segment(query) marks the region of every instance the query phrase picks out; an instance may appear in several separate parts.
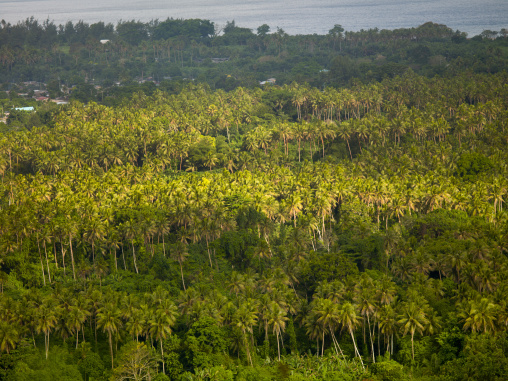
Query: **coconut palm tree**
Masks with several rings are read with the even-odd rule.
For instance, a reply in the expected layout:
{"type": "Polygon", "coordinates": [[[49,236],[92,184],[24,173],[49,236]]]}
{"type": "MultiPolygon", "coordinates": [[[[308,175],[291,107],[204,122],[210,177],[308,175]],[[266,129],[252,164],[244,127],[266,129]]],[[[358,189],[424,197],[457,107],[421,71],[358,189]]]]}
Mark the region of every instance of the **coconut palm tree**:
{"type": "Polygon", "coordinates": [[[86,320],[88,315],[88,311],[82,309],[78,306],[72,306],[69,312],[66,317],[68,320],[68,325],[71,330],[75,332],[76,338],[76,348],[78,348],[79,338],[79,331],[82,330],[84,324],[86,320]]]}
{"type": "Polygon", "coordinates": [[[182,281],[183,289],[186,290],[183,273],[183,263],[187,258],[188,257],[187,246],[184,242],[178,242],[170,247],[170,258],[173,260],[178,262],[180,267],[181,277],[182,281]]]}
{"type": "Polygon", "coordinates": [[[165,373],[165,365],[163,347],[163,339],[167,339],[167,336],[171,334],[171,327],[175,324],[177,313],[177,307],[171,302],[167,309],[161,306],[156,310],[152,318],[148,322],[150,335],[156,339],[160,344],[161,354],[163,366],[163,373],[165,373]]]}
{"type": "Polygon", "coordinates": [[[249,342],[247,335],[248,333],[252,334],[252,330],[253,326],[257,323],[258,318],[257,313],[257,309],[255,305],[247,303],[242,303],[235,313],[233,319],[233,324],[241,331],[243,338],[243,342],[246,352],[249,363],[253,366],[253,364],[249,342]]]}
{"type": "Polygon", "coordinates": [[[394,335],[397,331],[397,315],[395,311],[391,305],[383,305],[379,311],[379,316],[378,318],[380,331],[385,337],[385,341],[387,345],[386,351],[393,355],[393,347],[394,349],[393,338],[394,335]]]}
{"type": "Polygon", "coordinates": [[[458,316],[461,318],[464,323],[464,329],[474,332],[482,332],[487,333],[496,331],[496,323],[500,307],[487,298],[482,298],[478,300],[469,300],[465,302],[463,306],[460,307],[458,316]]]}
{"type": "Polygon", "coordinates": [[[5,321],[0,321],[0,352],[7,352],[8,355],[11,350],[15,349],[16,345],[19,340],[20,336],[18,327],[13,323],[5,321]]]}
{"type": "Polygon", "coordinates": [[[54,305],[50,300],[46,300],[39,308],[37,312],[36,319],[36,324],[35,328],[38,333],[44,332],[45,342],[45,347],[46,359],[48,358],[50,333],[55,327],[57,323],[58,319],[57,311],[54,305]]]}
{"type": "Polygon", "coordinates": [[[402,307],[402,310],[399,316],[398,324],[400,324],[402,332],[404,336],[408,333],[412,334],[411,335],[412,353],[412,357],[414,361],[414,336],[416,332],[422,334],[425,328],[425,325],[427,322],[426,314],[421,306],[414,302],[405,303],[402,307]]]}
{"type": "Polygon", "coordinates": [[[363,361],[357,347],[354,335],[354,331],[355,331],[360,322],[360,318],[357,313],[354,305],[346,301],[341,307],[339,311],[339,315],[338,317],[339,321],[343,328],[347,329],[351,336],[354,345],[355,353],[360,359],[363,368],[364,366],[363,361]]]}
{"type": "Polygon", "coordinates": [[[276,335],[277,344],[278,348],[278,359],[280,362],[280,347],[279,340],[283,332],[285,331],[286,323],[289,320],[286,315],[286,311],[280,307],[278,303],[274,302],[270,303],[268,318],[268,324],[272,326],[273,331],[276,335]]]}
{"type": "Polygon", "coordinates": [[[112,370],[114,367],[113,343],[112,340],[113,334],[117,334],[122,325],[121,312],[117,305],[112,303],[109,303],[100,308],[97,313],[97,325],[104,330],[103,331],[108,333],[108,337],[110,348],[112,370]]]}
{"type": "Polygon", "coordinates": [[[324,335],[326,329],[329,331],[336,353],[344,356],[343,352],[336,338],[334,333],[339,323],[339,311],[338,306],[329,299],[318,298],[313,301],[313,310],[317,316],[317,322],[321,324],[323,328],[322,332],[323,336],[322,340],[324,345],[324,335]]]}

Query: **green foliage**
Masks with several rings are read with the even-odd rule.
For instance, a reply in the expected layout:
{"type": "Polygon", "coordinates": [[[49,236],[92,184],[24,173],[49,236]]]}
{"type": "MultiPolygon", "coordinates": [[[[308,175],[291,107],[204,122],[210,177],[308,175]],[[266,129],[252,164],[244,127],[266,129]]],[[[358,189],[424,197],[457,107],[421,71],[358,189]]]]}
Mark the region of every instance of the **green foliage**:
{"type": "Polygon", "coordinates": [[[157,373],[155,376],[151,377],[151,380],[154,381],[170,381],[171,379],[168,375],[161,373],[157,373]]]}
{"type": "Polygon", "coordinates": [[[287,325],[286,331],[288,336],[289,336],[289,346],[291,350],[291,354],[293,355],[297,355],[299,353],[297,339],[294,326],[293,319],[290,319],[287,325]]]}
{"type": "Polygon", "coordinates": [[[265,36],[270,32],[270,28],[267,24],[263,24],[257,28],[257,32],[258,36],[265,36]]]}
{"type": "Polygon", "coordinates": [[[443,235],[445,240],[449,240],[449,233],[457,231],[463,231],[469,228],[470,221],[467,215],[464,211],[454,210],[439,209],[437,210],[422,216],[411,222],[412,228],[412,234],[421,238],[428,236],[432,238],[437,238],[443,235]]]}
{"type": "Polygon", "coordinates": [[[37,349],[32,345],[34,344],[27,339],[24,339],[17,344],[16,348],[10,350],[9,354],[3,352],[0,357],[0,380],[7,380],[12,379],[13,375],[12,375],[16,365],[20,362],[26,363],[30,359],[37,355],[37,349]]]}
{"type": "Polygon", "coordinates": [[[421,366],[424,364],[426,359],[430,359],[431,355],[436,352],[436,347],[434,341],[429,337],[424,337],[420,339],[414,339],[414,358],[413,360],[412,353],[411,337],[405,336],[399,343],[400,347],[398,351],[396,356],[396,360],[400,363],[406,366],[413,366],[411,365],[421,366]]]}
{"type": "Polygon", "coordinates": [[[336,279],[343,280],[358,273],[358,269],[355,263],[350,260],[344,253],[315,253],[311,252],[301,267],[301,281],[308,285],[309,289],[313,289],[317,284],[323,281],[331,281],[336,279]]]}
{"type": "Polygon", "coordinates": [[[132,45],[139,45],[142,41],[147,39],[148,35],[147,25],[141,22],[132,20],[133,21],[129,21],[119,22],[116,27],[117,32],[119,37],[128,43],[132,45]]]}
{"type": "Polygon", "coordinates": [[[194,39],[201,39],[210,37],[215,33],[214,28],[214,23],[208,20],[194,19],[185,20],[183,19],[178,19],[168,18],[164,21],[160,22],[154,27],[152,35],[154,39],[158,40],[165,39],[163,40],[179,36],[183,36],[194,39]]]}
{"type": "Polygon", "coordinates": [[[443,331],[437,336],[436,340],[439,345],[439,350],[438,354],[439,358],[443,363],[456,359],[463,348],[464,342],[466,335],[457,327],[453,327],[452,329],[443,331]]]}
{"type": "Polygon", "coordinates": [[[244,367],[238,371],[235,380],[238,381],[270,381],[274,379],[274,370],[269,367],[265,367],[258,366],[254,367],[244,367]]]}
{"type": "Polygon", "coordinates": [[[350,361],[343,361],[334,356],[327,356],[320,358],[313,356],[295,357],[291,356],[286,359],[290,370],[288,380],[295,381],[311,380],[312,381],[324,381],[328,380],[341,381],[359,381],[367,378],[368,372],[359,365],[361,364],[350,361]]]}
{"type": "Polygon", "coordinates": [[[186,336],[185,343],[187,347],[187,357],[188,361],[194,368],[211,367],[220,365],[222,355],[228,347],[227,335],[224,329],[219,326],[216,320],[210,317],[203,317],[193,323],[186,336]]]}
{"type": "Polygon", "coordinates": [[[90,380],[88,379],[97,380],[106,379],[104,376],[105,365],[100,355],[92,351],[90,343],[83,342],[79,344],[79,349],[75,353],[75,357],[77,358],[77,362],[78,368],[82,375],[84,380],[90,380]]]}
{"type": "Polygon", "coordinates": [[[475,335],[467,337],[465,341],[465,345],[460,357],[445,364],[442,369],[442,373],[450,380],[475,380],[498,381],[508,378],[508,359],[505,354],[506,343],[506,339],[502,337],[496,337],[483,334],[481,335],[475,335]]]}
{"type": "Polygon", "coordinates": [[[375,374],[377,379],[381,381],[401,381],[410,379],[406,369],[404,369],[403,365],[393,360],[388,359],[384,361],[379,361],[372,365],[371,367],[373,374],[375,374]]]}
{"type": "Polygon", "coordinates": [[[164,358],[166,370],[166,374],[172,379],[177,379],[180,374],[183,373],[184,367],[180,360],[181,346],[181,339],[175,335],[171,335],[163,341],[164,354],[164,358]]]}
{"type": "MultiPolygon", "coordinates": [[[[391,379],[506,379],[505,344],[507,307],[506,131],[508,95],[506,75],[463,73],[465,67],[484,72],[505,62],[495,58],[491,40],[451,42],[456,33],[433,23],[411,30],[346,33],[338,24],[325,36],[289,36],[281,29],[269,35],[265,25],[255,33],[228,22],[223,35],[211,36],[211,22],[169,19],[162,23],[121,22],[116,31],[103,24],[68,23],[54,34],[62,45],[53,47],[52,63],[73,68],[59,74],[61,83],[76,84],[71,96],[83,100],[66,106],[38,105],[36,114],[13,114],[0,136],[0,379],[41,378],[126,379],[141,370],[150,379],[336,380],[391,379]],[[228,90],[213,90],[197,81],[165,79],[158,87],[151,81],[114,86],[118,76],[126,80],[138,76],[200,78],[228,90]],[[257,82],[274,76],[278,83],[261,89],[257,82]],[[92,39],[111,33],[112,41],[101,46],[92,39]],[[109,82],[100,89],[89,79],[103,77],[109,82]],[[341,88],[321,86],[325,84],[352,84],[341,88]],[[91,101],[101,97],[110,107],[91,101]],[[230,59],[212,63],[211,57],[230,59]],[[75,73],[88,73],[86,81],[75,73]],[[254,88],[236,87],[243,82],[254,88]]],[[[14,77],[34,68],[8,59],[14,49],[17,57],[35,35],[6,36],[1,28],[4,75],[14,77]]],[[[21,84],[0,101],[6,108],[26,102],[19,94],[35,90],[21,84]]],[[[60,85],[53,81],[48,88],[56,93],[60,85]]]]}
{"type": "Polygon", "coordinates": [[[22,381],[36,380],[47,381],[58,379],[64,381],[79,381],[83,380],[81,374],[67,349],[57,346],[53,346],[50,353],[50,361],[46,360],[44,353],[40,352],[27,357],[23,360],[18,362],[9,377],[11,380],[22,381]]]}
{"type": "Polygon", "coordinates": [[[475,152],[469,152],[461,155],[457,162],[457,175],[467,181],[474,182],[478,180],[483,176],[491,174],[494,166],[491,160],[487,157],[481,153],[475,152]]]}
{"type": "Polygon", "coordinates": [[[351,58],[347,56],[339,55],[332,60],[331,65],[330,72],[330,76],[333,82],[341,85],[345,85],[351,79],[358,76],[359,74],[358,66],[355,63],[351,58]]]}
{"type": "Polygon", "coordinates": [[[135,342],[131,342],[123,346],[119,354],[118,353],[117,365],[114,369],[111,379],[116,381],[134,379],[144,379],[157,375],[157,363],[158,357],[154,349],[148,347],[144,344],[135,342]]]}
{"type": "Polygon", "coordinates": [[[236,232],[227,232],[220,237],[219,242],[219,249],[228,260],[235,266],[241,269],[247,268],[250,264],[252,260],[252,253],[248,250],[250,245],[252,248],[258,240],[255,234],[244,230],[236,232]]]}

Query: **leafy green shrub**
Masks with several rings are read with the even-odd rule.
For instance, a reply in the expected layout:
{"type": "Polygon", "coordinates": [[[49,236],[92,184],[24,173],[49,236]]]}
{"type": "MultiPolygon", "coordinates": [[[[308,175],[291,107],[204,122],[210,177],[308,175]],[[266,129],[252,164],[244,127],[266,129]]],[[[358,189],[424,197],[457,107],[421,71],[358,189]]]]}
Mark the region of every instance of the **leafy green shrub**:
{"type": "Polygon", "coordinates": [[[389,381],[406,380],[407,376],[402,365],[397,362],[393,360],[387,360],[373,364],[371,368],[373,373],[376,375],[379,380],[384,381],[389,381]]]}
{"type": "Polygon", "coordinates": [[[492,170],[494,166],[491,160],[487,157],[480,153],[474,152],[469,153],[462,154],[457,163],[457,175],[465,180],[473,182],[477,181],[479,177],[486,174],[492,170]]]}

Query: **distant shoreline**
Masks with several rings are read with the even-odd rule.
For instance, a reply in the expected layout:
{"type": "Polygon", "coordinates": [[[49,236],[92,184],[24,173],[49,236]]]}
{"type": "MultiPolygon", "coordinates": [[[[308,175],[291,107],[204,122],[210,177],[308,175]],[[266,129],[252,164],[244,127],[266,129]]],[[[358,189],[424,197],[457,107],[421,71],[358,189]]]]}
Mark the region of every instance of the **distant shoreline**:
{"type": "Polygon", "coordinates": [[[144,22],[157,19],[161,21],[169,17],[177,19],[191,19],[196,18],[209,20],[219,27],[225,25],[227,21],[235,21],[238,26],[254,29],[263,24],[268,24],[274,31],[278,26],[291,35],[325,34],[336,24],[342,25],[346,30],[354,32],[376,28],[389,30],[416,27],[430,21],[439,24],[444,24],[452,29],[467,33],[470,38],[486,30],[500,30],[507,27],[508,2],[501,0],[491,0],[487,6],[481,0],[472,0],[458,7],[455,0],[429,1],[413,1],[393,0],[388,4],[376,4],[371,0],[358,0],[353,3],[348,0],[335,1],[329,0],[318,0],[314,2],[300,1],[288,8],[282,0],[253,0],[239,5],[231,0],[224,0],[212,4],[203,0],[192,0],[183,4],[166,0],[151,0],[148,4],[137,0],[126,0],[121,2],[114,0],[91,0],[77,6],[61,0],[24,1],[22,9],[19,2],[0,0],[2,11],[1,18],[13,25],[32,16],[41,21],[48,19],[58,25],[71,21],[75,23],[81,20],[89,24],[100,22],[116,24],[120,21],[134,20],[144,22]]]}

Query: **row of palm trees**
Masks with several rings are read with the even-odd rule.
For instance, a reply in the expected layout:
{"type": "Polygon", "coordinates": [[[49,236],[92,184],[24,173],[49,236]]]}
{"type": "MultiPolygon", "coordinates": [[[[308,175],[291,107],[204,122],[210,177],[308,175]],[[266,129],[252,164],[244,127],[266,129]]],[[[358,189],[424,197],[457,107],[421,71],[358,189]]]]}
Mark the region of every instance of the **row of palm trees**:
{"type": "MultiPolygon", "coordinates": [[[[184,291],[176,299],[160,286],[153,291],[143,294],[129,294],[93,287],[80,292],[60,286],[54,288],[48,295],[39,291],[26,294],[18,300],[5,296],[1,297],[0,349],[8,353],[14,349],[22,338],[30,338],[36,345],[36,337],[43,336],[46,359],[49,355],[50,337],[55,335],[64,341],[74,339],[77,347],[80,341],[88,340],[97,343],[97,331],[102,330],[108,337],[112,369],[118,343],[125,337],[159,346],[162,360],[162,371],[165,372],[164,353],[164,342],[179,325],[180,335],[202,317],[212,317],[219,326],[229,326],[239,334],[232,348],[245,351],[246,361],[252,365],[256,342],[264,337],[254,334],[256,326],[263,331],[266,344],[272,334],[277,344],[277,356],[280,361],[287,322],[293,319],[301,325],[310,340],[317,340],[316,355],[323,355],[326,346],[340,358],[346,359],[341,344],[351,339],[354,349],[353,357],[357,357],[362,365],[369,352],[373,362],[384,352],[394,353],[394,337],[411,335],[412,358],[414,359],[414,338],[440,333],[444,317],[431,307],[427,299],[429,294],[434,292],[432,285],[414,283],[405,291],[385,275],[376,281],[364,273],[343,283],[338,280],[320,283],[310,302],[294,293],[290,286],[289,278],[280,268],[259,278],[254,274],[233,273],[226,289],[216,285],[199,284],[184,291]],[[360,350],[357,343],[362,337],[367,353],[360,350]]],[[[454,310],[464,331],[492,334],[505,330],[508,317],[506,300],[477,293],[473,294],[460,294],[454,310]]]]}
{"type": "Polygon", "coordinates": [[[130,166],[118,167],[102,175],[95,175],[89,171],[61,172],[56,177],[40,175],[23,177],[8,175],[0,186],[4,197],[0,217],[2,221],[2,246],[7,253],[22,252],[24,242],[40,264],[45,283],[47,275],[51,281],[49,261],[59,266],[71,265],[73,277],[76,278],[74,254],[77,246],[83,246],[93,264],[97,257],[110,255],[118,268],[117,258],[120,254],[121,263],[126,267],[124,250],[130,250],[134,270],[139,273],[136,252],[141,245],[153,255],[156,245],[162,243],[162,253],[175,257],[180,264],[185,260],[185,246],[190,243],[201,242],[206,243],[208,259],[212,268],[211,243],[221,237],[225,231],[234,230],[238,213],[251,207],[261,213],[267,222],[258,224],[259,235],[268,246],[259,252],[271,253],[270,238],[278,226],[288,223],[299,230],[313,249],[324,248],[329,251],[326,232],[336,225],[340,209],[361,206],[366,217],[372,220],[377,228],[388,229],[390,225],[413,213],[425,214],[440,208],[462,210],[471,216],[480,215],[492,221],[503,221],[503,206],[508,186],[505,179],[497,176],[475,183],[463,182],[453,177],[396,173],[374,179],[352,172],[346,167],[334,167],[324,164],[305,164],[297,175],[282,167],[271,167],[270,172],[209,173],[202,177],[184,176],[170,180],[157,178],[153,170],[146,166],[140,169],[130,166]],[[229,200],[232,195],[241,201],[232,205],[229,200]]]}
{"type": "MultiPolygon", "coordinates": [[[[246,152],[272,154],[281,150],[286,157],[293,151],[301,162],[302,151],[308,145],[309,157],[318,156],[324,157],[327,147],[339,140],[347,144],[349,156],[353,160],[352,145],[355,153],[371,146],[400,144],[401,140],[407,137],[423,144],[427,140],[443,143],[452,133],[461,144],[466,137],[485,132],[489,134],[492,127],[504,129],[505,121],[504,105],[508,97],[503,91],[503,82],[495,77],[489,77],[490,90],[483,89],[474,104],[470,105],[462,98],[453,97],[463,83],[445,82],[445,90],[451,97],[432,102],[435,91],[443,90],[443,81],[416,79],[424,82],[418,90],[405,89],[405,81],[411,83],[415,78],[400,79],[351,90],[328,89],[321,91],[296,85],[288,86],[277,91],[288,94],[275,109],[291,112],[290,107],[296,106],[299,121],[295,123],[277,119],[267,121],[255,115],[256,108],[272,90],[260,90],[248,91],[240,88],[230,93],[219,91],[211,93],[200,87],[192,87],[178,95],[169,96],[159,92],[153,96],[133,99],[134,107],[113,109],[93,104],[85,108],[77,104],[57,114],[52,128],[34,128],[29,132],[17,132],[0,140],[0,173],[3,177],[7,171],[39,171],[53,175],[62,170],[71,170],[85,167],[100,168],[106,171],[115,166],[152,164],[163,170],[169,167],[174,169],[213,168],[220,164],[232,170],[241,168],[252,159],[246,152]],[[208,136],[227,136],[228,144],[224,147],[216,147],[216,141],[208,136]],[[231,139],[241,141],[245,151],[231,148],[231,139]],[[425,99],[414,101],[415,94],[426,90],[425,99]],[[345,96],[357,100],[351,101],[340,100],[345,96]],[[401,99],[393,99],[392,92],[401,99]],[[205,150],[201,155],[196,151],[205,150]]],[[[481,82],[484,78],[479,76],[476,81],[481,82]]]]}
{"type": "MultiPolygon", "coordinates": [[[[43,28],[41,23],[31,20],[30,24],[6,25],[2,27],[4,42],[0,62],[8,67],[7,63],[14,64],[25,61],[15,58],[10,62],[8,56],[25,55],[27,51],[33,50],[33,62],[46,61],[53,61],[61,65],[63,56],[67,56],[64,43],[67,37],[72,44],[70,53],[71,57],[99,61],[114,62],[127,57],[134,58],[139,58],[146,63],[148,56],[151,62],[166,60],[181,63],[184,52],[190,56],[195,56],[197,52],[206,52],[215,56],[218,50],[213,47],[221,45],[221,37],[199,41],[189,36],[178,36],[166,39],[153,40],[148,38],[140,42],[136,47],[116,35],[112,39],[113,31],[108,29],[107,33],[111,41],[107,44],[101,44],[95,36],[86,37],[86,32],[82,32],[81,36],[74,38],[63,35],[58,38],[55,25],[49,25],[43,28]],[[46,46],[36,45],[26,35],[30,32],[38,34],[38,39],[44,42],[46,46]]],[[[349,31],[345,32],[340,26],[331,30],[327,36],[288,36],[281,28],[269,35],[259,36],[252,34],[248,40],[250,46],[265,50],[272,45],[272,50],[280,52],[281,47],[288,45],[292,48],[303,43],[310,43],[318,49],[324,48],[328,45],[333,45],[334,49],[345,47],[355,47],[360,44],[373,43],[411,42],[415,40],[436,39],[448,40],[454,35],[453,31],[445,26],[431,23],[427,23],[417,28],[404,28],[393,31],[372,29],[357,32],[349,31]]]]}

